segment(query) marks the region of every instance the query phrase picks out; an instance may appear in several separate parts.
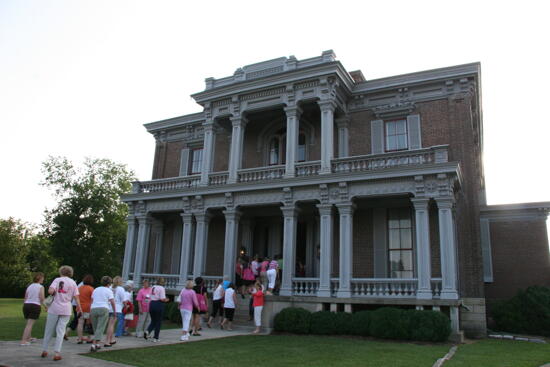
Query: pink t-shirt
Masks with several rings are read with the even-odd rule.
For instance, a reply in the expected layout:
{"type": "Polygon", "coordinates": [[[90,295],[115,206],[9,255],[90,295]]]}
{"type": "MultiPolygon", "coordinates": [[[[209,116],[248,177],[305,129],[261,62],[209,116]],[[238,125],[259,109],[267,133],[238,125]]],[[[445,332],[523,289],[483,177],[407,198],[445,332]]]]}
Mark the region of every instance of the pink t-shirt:
{"type": "Polygon", "coordinates": [[[136,299],[140,304],[141,306],[141,312],[149,312],[149,308],[150,298],[152,289],[153,288],[150,287],[146,288],[141,288],[138,293],[136,299]]]}
{"type": "Polygon", "coordinates": [[[166,298],[165,289],[163,286],[160,286],[156,285],[152,287],[151,296],[151,301],[157,301],[166,298]]]}
{"type": "Polygon", "coordinates": [[[267,270],[267,266],[268,268],[269,262],[267,261],[263,261],[260,265],[260,272],[266,272],[267,270]]]}
{"type": "Polygon", "coordinates": [[[60,277],[55,279],[52,283],[49,288],[54,288],[56,291],[52,305],[48,309],[48,313],[55,315],[66,315],[70,316],[72,313],[72,307],[71,302],[74,297],[79,295],[78,289],[77,285],[73,279],[66,277],[60,277]]]}
{"type": "Polygon", "coordinates": [[[191,289],[183,289],[180,293],[180,304],[179,308],[191,311],[193,310],[193,306],[198,309],[199,307],[198,300],[195,291],[191,289]]]}
{"type": "Polygon", "coordinates": [[[277,269],[278,267],[278,262],[276,260],[272,260],[269,264],[269,269],[277,269]]]}

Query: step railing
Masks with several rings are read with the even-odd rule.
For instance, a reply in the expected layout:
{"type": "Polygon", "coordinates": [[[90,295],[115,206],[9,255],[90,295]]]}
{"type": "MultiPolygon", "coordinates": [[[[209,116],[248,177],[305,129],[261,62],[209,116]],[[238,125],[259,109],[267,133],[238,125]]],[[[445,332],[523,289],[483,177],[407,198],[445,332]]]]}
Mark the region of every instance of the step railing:
{"type": "Polygon", "coordinates": [[[370,297],[393,298],[412,298],[416,297],[417,283],[418,283],[416,278],[403,279],[383,278],[377,278],[373,279],[365,278],[352,278],[351,283],[352,297],[370,297]]]}
{"type": "Polygon", "coordinates": [[[298,277],[292,279],[292,294],[298,296],[316,296],[319,286],[319,278],[302,278],[298,277]]]}
{"type": "Polygon", "coordinates": [[[204,284],[207,289],[208,292],[214,292],[216,285],[218,281],[223,279],[223,277],[221,276],[210,276],[202,275],[204,276],[200,276],[204,279],[204,284]]]}

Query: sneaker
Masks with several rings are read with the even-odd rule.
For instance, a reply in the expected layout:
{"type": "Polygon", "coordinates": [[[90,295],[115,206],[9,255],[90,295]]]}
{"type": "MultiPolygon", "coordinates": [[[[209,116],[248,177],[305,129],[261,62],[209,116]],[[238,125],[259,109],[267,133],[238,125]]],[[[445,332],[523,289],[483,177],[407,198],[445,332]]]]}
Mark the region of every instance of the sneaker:
{"type": "Polygon", "coordinates": [[[146,331],[144,331],[143,336],[145,340],[147,340],[149,335],[149,333],[146,329],[146,331]]]}
{"type": "Polygon", "coordinates": [[[29,342],[24,342],[19,344],[21,345],[19,346],[29,346],[32,344],[29,342]]]}
{"type": "Polygon", "coordinates": [[[155,343],[159,342],[159,339],[154,338],[153,341],[153,343],[155,343]]]}
{"type": "Polygon", "coordinates": [[[181,335],[180,340],[180,341],[184,341],[188,340],[188,336],[186,335],[181,335]]]}
{"type": "Polygon", "coordinates": [[[94,344],[92,344],[90,348],[90,352],[96,352],[97,348],[98,347],[94,344]]]}

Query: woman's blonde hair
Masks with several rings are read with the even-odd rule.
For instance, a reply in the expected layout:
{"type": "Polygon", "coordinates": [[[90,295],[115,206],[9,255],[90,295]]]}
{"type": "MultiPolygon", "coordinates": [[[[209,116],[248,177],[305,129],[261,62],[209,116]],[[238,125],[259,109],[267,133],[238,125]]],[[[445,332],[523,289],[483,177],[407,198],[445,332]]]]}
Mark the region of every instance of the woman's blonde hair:
{"type": "Polygon", "coordinates": [[[188,289],[192,289],[194,286],[194,282],[192,280],[188,280],[186,283],[185,288],[188,289]]]}
{"type": "Polygon", "coordinates": [[[112,287],[113,289],[117,287],[122,285],[123,284],[123,280],[121,276],[116,276],[113,278],[113,282],[112,287]]]}
{"type": "Polygon", "coordinates": [[[164,286],[165,284],[165,279],[162,277],[158,277],[156,283],[156,284],[160,286],[164,286]]]}
{"type": "Polygon", "coordinates": [[[60,276],[72,277],[74,272],[72,267],[67,265],[64,265],[59,268],[59,272],[60,276]]]}

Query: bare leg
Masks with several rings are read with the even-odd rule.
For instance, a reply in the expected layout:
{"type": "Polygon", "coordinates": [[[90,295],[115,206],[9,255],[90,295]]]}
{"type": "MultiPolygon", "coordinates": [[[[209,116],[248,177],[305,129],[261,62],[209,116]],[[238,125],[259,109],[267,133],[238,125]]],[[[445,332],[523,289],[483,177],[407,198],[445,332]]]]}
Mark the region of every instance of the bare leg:
{"type": "Polygon", "coordinates": [[[21,343],[22,344],[30,342],[32,331],[33,326],[36,320],[31,319],[27,319],[27,322],[22,336],[21,343]]]}
{"type": "Polygon", "coordinates": [[[111,344],[114,340],[114,336],[113,338],[114,333],[115,317],[109,317],[108,325],[107,329],[106,340],[105,344],[111,344]]]}

